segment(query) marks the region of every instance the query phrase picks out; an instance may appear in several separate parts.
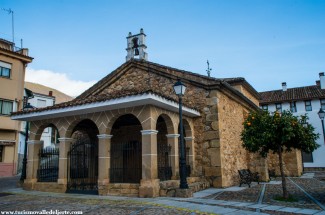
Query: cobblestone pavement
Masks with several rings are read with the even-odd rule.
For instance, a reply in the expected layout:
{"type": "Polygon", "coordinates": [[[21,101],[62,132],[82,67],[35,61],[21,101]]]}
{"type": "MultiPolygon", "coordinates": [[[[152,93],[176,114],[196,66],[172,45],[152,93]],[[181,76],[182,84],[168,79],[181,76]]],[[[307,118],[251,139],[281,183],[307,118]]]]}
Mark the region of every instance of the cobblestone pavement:
{"type": "Polygon", "coordinates": [[[72,194],[63,194],[29,191],[25,191],[19,188],[7,190],[7,195],[3,186],[12,187],[18,183],[12,183],[19,178],[7,178],[8,182],[4,182],[5,180],[0,179],[0,211],[10,211],[14,210],[27,211],[51,210],[70,211],[81,211],[85,214],[153,214],[157,215],[162,214],[187,214],[191,215],[198,214],[241,214],[270,214],[277,215],[300,214],[325,214],[325,180],[325,173],[310,176],[297,178],[292,177],[287,179],[287,187],[290,194],[299,201],[292,202],[275,201],[274,196],[282,196],[282,187],[280,178],[276,178],[269,183],[253,184],[251,188],[232,187],[225,189],[218,189],[212,188],[196,193],[195,197],[191,198],[135,198],[104,196],[72,194]]]}
{"type": "Polygon", "coordinates": [[[171,214],[181,215],[194,214],[205,214],[193,211],[177,209],[176,207],[165,207],[153,204],[147,203],[141,203],[132,201],[122,200],[94,199],[83,199],[71,197],[60,197],[46,196],[48,197],[41,196],[18,194],[20,195],[12,195],[4,196],[0,197],[0,211],[40,211],[44,210],[51,211],[49,210],[70,211],[81,211],[85,214],[101,214],[105,215],[130,214],[144,214],[148,215],[171,214]]]}
{"type": "Polygon", "coordinates": [[[16,188],[18,184],[17,183],[19,182],[20,176],[16,176],[12,177],[3,177],[1,178],[0,176],[0,192],[5,191],[9,189],[16,188]]]}
{"type": "MultiPolygon", "coordinates": [[[[270,183],[255,184],[250,188],[246,187],[245,189],[228,191],[227,190],[223,191],[220,189],[215,193],[202,198],[217,200],[216,204],[222,204],[222,201],[232,202],[230,201],[242,202],[243,208],[252,204],[261,205],[260,210],[261,211],[271,214],[292,214],[299,209],[303,209],[302,214],[325,214],[325,173],[318,173],[313,177],[291,177],[286,179],[288,193],[298,201],[288,202],[275,200],[276,195],[282,197],[282,186],[280,178],[276,178],[270,183]],[[292,212],[286,211],[281,211],[281,208],[292,208],[292,212]],[[262,194],[263,185],[266,191],[262,194]],[[260,198],[261,194],[263,198],[260,198]],[[304,190],[303,192],[300,188],[304,190]]],[[[236,205],[234,203],[231,207],[236,205]]]]}

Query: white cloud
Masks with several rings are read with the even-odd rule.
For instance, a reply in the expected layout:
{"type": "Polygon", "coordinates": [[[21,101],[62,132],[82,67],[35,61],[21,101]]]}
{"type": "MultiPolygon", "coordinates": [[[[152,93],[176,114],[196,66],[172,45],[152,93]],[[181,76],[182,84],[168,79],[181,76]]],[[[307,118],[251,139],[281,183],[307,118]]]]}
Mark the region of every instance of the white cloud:
{"type": "Polygon", "coordinates": [[[25,81],[41,84],[58,90],[68,95],[75,97],[79,95],[97,82],[98,81],[88,81],[88,82],[70,79],[67,74],[63,73],[59,73],[47,70],[35,70],[27,67],[26,72],[25,81]]]}

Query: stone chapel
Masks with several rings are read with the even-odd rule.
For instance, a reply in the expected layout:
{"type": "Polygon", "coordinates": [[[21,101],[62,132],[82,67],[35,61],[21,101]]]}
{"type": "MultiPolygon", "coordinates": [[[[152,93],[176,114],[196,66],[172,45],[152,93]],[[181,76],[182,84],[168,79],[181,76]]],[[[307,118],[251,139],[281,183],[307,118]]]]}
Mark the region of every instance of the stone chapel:
{"type": "MultiPolygon", "coordinates": [[[[127,53],[126,62],[113,71],[93,86],[71,101],[48,107],[13,113],[12,119],[30,122],[30,134],[28,144],[27,178],[24,182],[24,189],[57,192],[69,192],[92,193],[102,195],[117,195],[146,197],[173,196],[179,184],[179,133],[183,130],[186,147],[186,175],[190,188],[196,191],[211,187],[227,187],[239,184],[238,169],[249,169],[260,174],[262,180],[268,180],[268,168],[275,166],[276,158],[262,158],[258,155],[249,153],[242,147],[241,133],[245,116],[250,112],[259,109],[259,93],[243,78],[215,78],[154,63],[149,61],[145,43],[146,36],[142,28],[139,34],[133,35],[129,33],[127,40],[127,53]],[[48,127],[56,128],[59,134],[59,142],[56,150],[44,149],[40,138],[43,130],[48,127]],[[178,99],[172,87],[179,78],[187,86],[183,101],[183,128],[179,128],[178,99]]],[[[301,155],[298,150],[286,155],[285,166],[287,175],[296,176],[302,173],[301,155]]]]}

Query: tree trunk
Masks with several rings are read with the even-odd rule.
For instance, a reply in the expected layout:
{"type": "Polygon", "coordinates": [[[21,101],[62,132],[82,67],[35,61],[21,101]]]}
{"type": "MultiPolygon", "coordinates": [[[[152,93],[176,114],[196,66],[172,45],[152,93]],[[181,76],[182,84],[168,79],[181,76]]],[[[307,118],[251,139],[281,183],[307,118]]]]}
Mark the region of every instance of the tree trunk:
{"type": "Polygon", "coordinates": [[[284,173],[283,162],[282,151],[281,146],[279,146],[278,151],[279,159],[279,163],[281,175],[282,181],[283,197],[283,198],[287,199],[288,198],[288,194],[286,186],[286,181],[284,173]]]}

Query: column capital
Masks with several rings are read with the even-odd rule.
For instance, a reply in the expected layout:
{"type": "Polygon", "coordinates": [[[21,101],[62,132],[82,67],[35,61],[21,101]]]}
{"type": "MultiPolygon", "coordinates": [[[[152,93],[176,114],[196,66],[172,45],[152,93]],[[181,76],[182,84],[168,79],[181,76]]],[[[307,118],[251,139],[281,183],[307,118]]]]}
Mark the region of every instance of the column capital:
{"type": "Polygon", "coordinates": [[[187,141],[191,141],[194,140],[194,137],[185,137],[183,138],[187,141]]]}
{"type": "Polygon", "coordinates": [[[167,134],[166,137],[169,138],[177,138],[181,135],[179,134],[167,134]]]}
{"type": "Polygon", "coordinates": [[[159,132],[156,130],[141,130],[142,135],[147,135],[156,134],[159,132]]]}
{"type": "Polygon", "coordinates": [[[57,139],[61,142],[73,142],[74,140],[75,139],[71,138],[61,137],[63,138],[59,138],[57,139]]]}
{"type": "Polygon", "coordinates": [[[42,144],[45,142],[42,140],[28,140],[27,143],[30,144],[42,144]]]}
{"type": "Polygon", "coordinates": [[[100,134],[96,136],[100,139],[110,139],[114,136],[113,135],[105,134],[100,134]]]}

